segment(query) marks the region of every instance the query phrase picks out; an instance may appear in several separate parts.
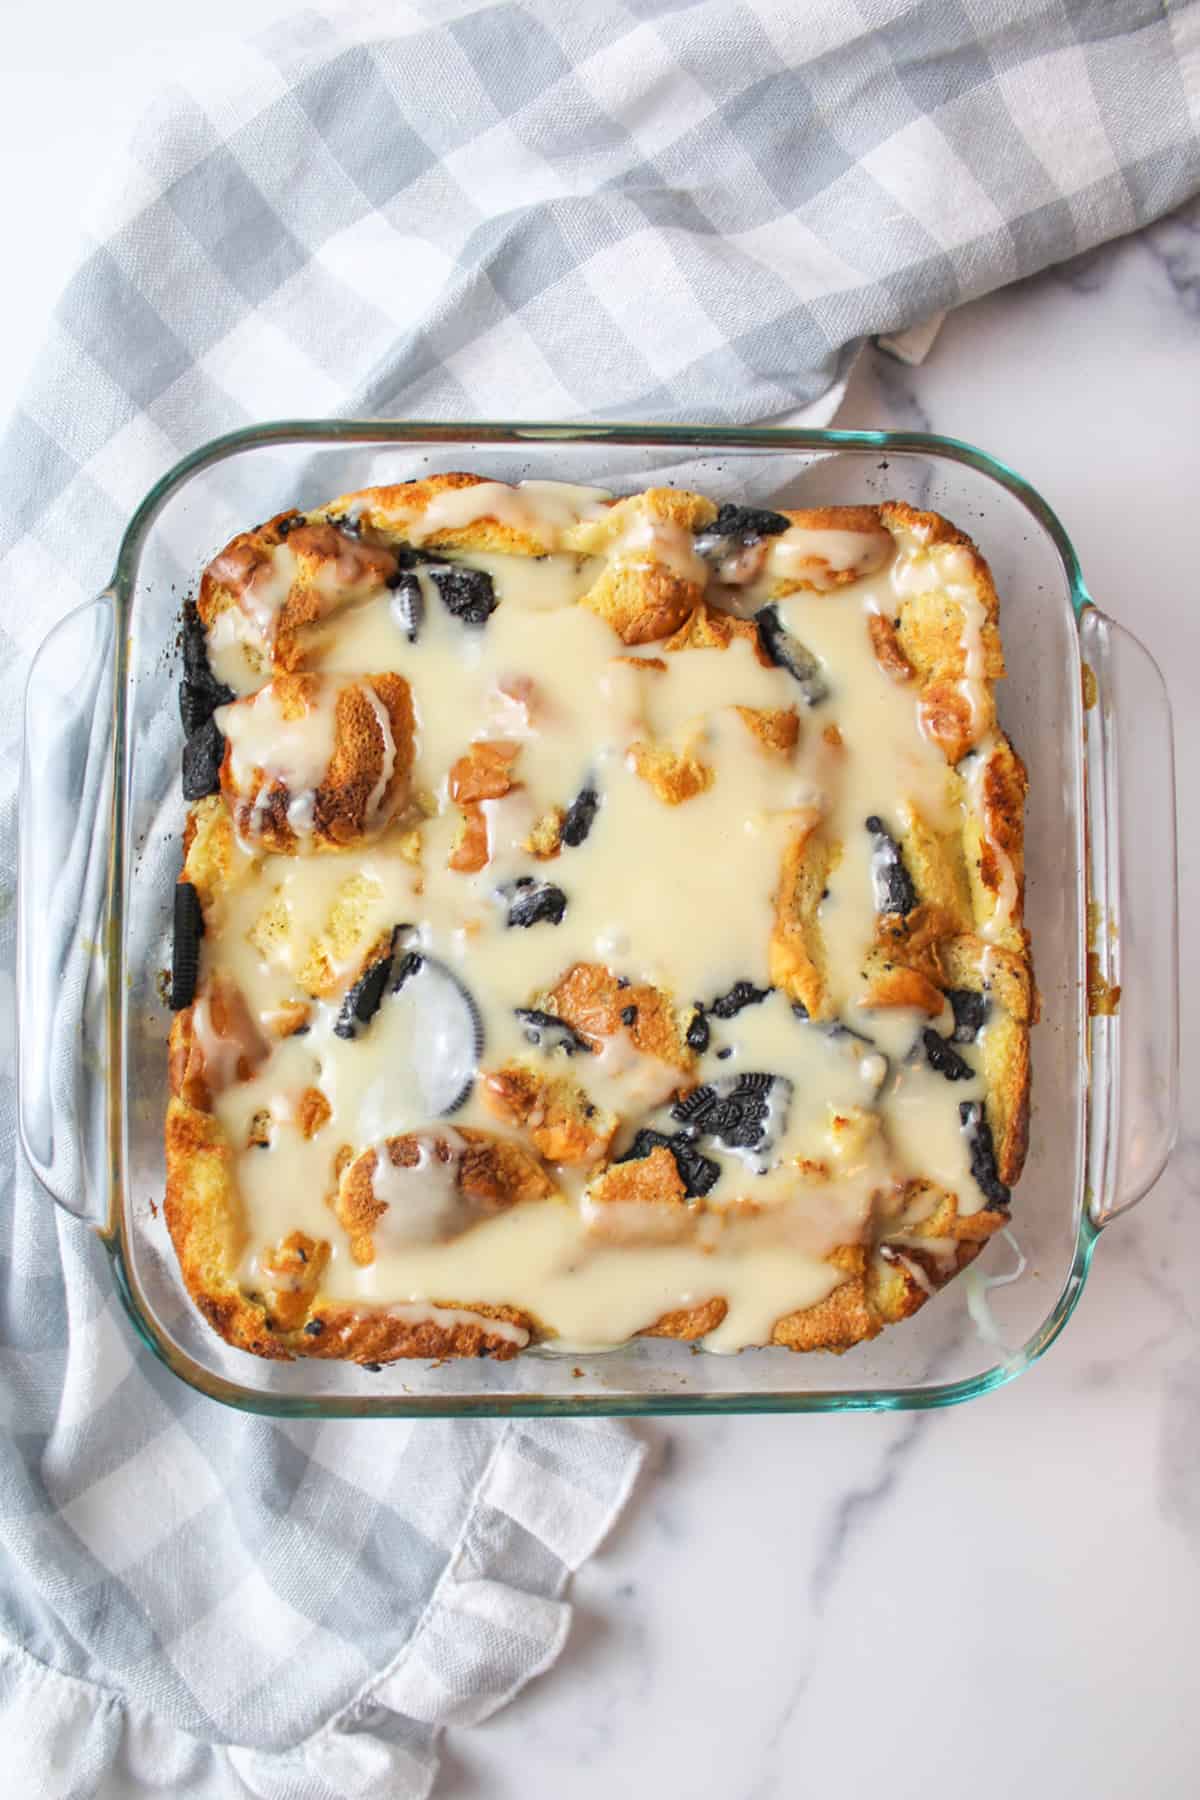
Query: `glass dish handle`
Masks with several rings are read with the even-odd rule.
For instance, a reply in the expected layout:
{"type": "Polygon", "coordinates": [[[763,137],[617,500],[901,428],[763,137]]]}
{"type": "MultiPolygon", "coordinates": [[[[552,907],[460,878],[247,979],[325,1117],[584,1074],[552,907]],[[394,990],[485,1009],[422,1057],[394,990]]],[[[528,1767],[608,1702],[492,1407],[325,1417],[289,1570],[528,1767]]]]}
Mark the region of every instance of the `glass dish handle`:
{"type": "Polygon", "coordinates": [[[19,818],[17,949],[18,1013],[18,1116],[21,1144],[34,1173],[61,1207],[96,1225],[106,1222],[105,1164],[107,891],[111,844],[113,707],[112,690],[116,608],[108,590],[59,621],[34,656],[26,688],[19,818]]]}
{"type": "Polygon", "coordinates": [[[1162,1173],[1176,1137],[1179,1097],[1178,895],[1173,727],[1166,682],[1154,658],[1130,632],[1092,606],[1079,621],[1085,684],[1086,772],[1089,840],[1088,999],[1092,1106],[1104,1110],[1104,1129],[1094,1132],[1088,1190],[1092,1222],[1102,1227],[1141,1199],[1162,1173]]]}

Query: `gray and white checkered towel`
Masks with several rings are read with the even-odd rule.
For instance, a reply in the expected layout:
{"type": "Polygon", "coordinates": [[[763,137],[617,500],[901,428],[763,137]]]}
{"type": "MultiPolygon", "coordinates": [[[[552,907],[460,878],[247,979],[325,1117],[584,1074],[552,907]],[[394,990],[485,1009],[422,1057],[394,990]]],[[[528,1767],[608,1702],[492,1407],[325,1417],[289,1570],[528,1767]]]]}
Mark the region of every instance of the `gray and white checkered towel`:
{"type": "MultiPolygon", "coordinates": [[[[623,417],[749,421],[786,413],[819,423],[832,415],[855,348],[1152,219],[1200,187],[1200,8],[1169,0],[625,0],[478,0],[430,5],[389,3],[374,10],[301,14],[251,46],[232,46],[212,79],[190,70],[148,123],[94,215],[93,235],[0,453],[0,867],[11,884],[19,703],[30,650],[64,610],[103,584],[127,513],[166,466],[206,437],[252,419],[345,412],[423,417],[623,417]]],[[[565,1630],[564,1580],[600,1539],[630,1489],[638,1448],[620,1428],[589,1425],[276,1424],[227,1413],[177,1383],[134,1346],[95,1243],[15,1170],[11,1055],[0,1074],[5,1235],[0,1251],[0,1628],[0,1717],[5,1791],[34,1799],[157,1792],[182,1800],[421,1796],[432,1782],[438,1728],[480,1718],[554,1657],[565,1630]]],[[[0,910],[0,1030],[11,1026],[13,913],[0,910]]]]}

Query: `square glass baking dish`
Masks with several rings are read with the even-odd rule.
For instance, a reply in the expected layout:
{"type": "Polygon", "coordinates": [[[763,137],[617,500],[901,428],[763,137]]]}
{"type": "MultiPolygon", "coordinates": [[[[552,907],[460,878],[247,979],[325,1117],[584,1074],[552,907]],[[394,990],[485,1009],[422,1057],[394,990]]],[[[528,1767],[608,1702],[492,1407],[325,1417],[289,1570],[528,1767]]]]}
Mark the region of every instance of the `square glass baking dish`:
{"type": "Polygon", "coordinates": [[[183,1379],[219,1401],[272,1414],[370,1417],[838,1410],[937,1406],[980,1394],[1027,1368],[1058,1335],[1078,1299],[1100,1230],[1149,1190],[1169,1156],[1177,1115],[1177,894],[1171,721],[1164,681],[1147,651],[1092,603],[1066,533],[1043,499],[1014,472],[962,442],[908,433],[552,425],[450,425],[335,421],[277,423],[227,435],[184,459],[157,484],[128,524],[110,586],[55,627],[37,655],[28,683],[21,810],[18,941],[20,1130],[26,1156],[53,1198],[101,1234],[120,1293],[142,1338],[183,1379]],[[995,572],[1009,673],[998,694],[1002,722],[1028,764],[1027,911],[1044,1011],[1034,1035],[1033,1117],[1029,1161],[1014,1198],[1013,1228],[914,1318],[841,1356],[758,1349],[728,1358],[653,1339],[597,1356],[526,1353],[510,1362],[399,1363],[377,1371],[327,1361],[265,1362],[223,1344],[187,1300],[161,1214],[170,913],[182,825],[175,653],[179,608],[206,561],[236,532],[289,506],[311,507],[343,491],[454,469],[498,479],[551,478],[625,491],[671,481],[753,505],[808,505],[901,499],[943,513],[976,539],[995,572]]]}

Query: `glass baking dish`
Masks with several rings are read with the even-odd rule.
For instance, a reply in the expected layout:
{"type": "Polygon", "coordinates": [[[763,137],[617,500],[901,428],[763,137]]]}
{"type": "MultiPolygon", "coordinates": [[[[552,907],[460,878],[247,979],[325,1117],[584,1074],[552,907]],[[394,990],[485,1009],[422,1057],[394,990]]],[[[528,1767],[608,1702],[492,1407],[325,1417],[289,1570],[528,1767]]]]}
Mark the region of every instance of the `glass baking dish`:
{"type": "Polygon", "coordinates": [[[1163,677],[1141,644],[1093,605],[1065,531],[1042,498],[1016,474],[976,449],[944,438],[906,433],[534,425],[446,425],[332,421],[271,424],[222,437],[179,463],[149,494],[128,525],[109,588],[58,625],[37,653],[27,690],[19,869],[20,1134],[31,1165],[57,1202],[96,1229],[111,1255],[114,1278],[141,1337],[182,1379],[223,1402],[271,1414],[397,1416],[805,1411],[938,1406],[980,1394],[1027,1368],[1055,1339],[1077,1302],[1100,1231],[1151,1188],[1169,1156],[1177,1119],[1177,893],[1171,720],[1163,677]],[[235,532],[288,506],[311,507],[340,492],[453,468],[500,479],[553,478],[625,491],[671,481],[751,504],[795,506],[899,499],[943,513],[975,538],[994,569],[1010,676],[999,695],[1002,722],[1030,767],[1026,904],[1044,1010],[1035,1037],[1030,1159],[1014,1198],[1013,1228],[913,1319],[840,1357],[758,1349],[727,1358],[652,1339],[596,1356],[529,1352],[510,1362],[398,1363],[376,1371],[328,1361],[265,1362],[228,1347],[204,1323],[185,1295],[161,1213],[168,1012],[162,994],[182,822],[175,654],[179,607],[207,559],[235,532]]]}

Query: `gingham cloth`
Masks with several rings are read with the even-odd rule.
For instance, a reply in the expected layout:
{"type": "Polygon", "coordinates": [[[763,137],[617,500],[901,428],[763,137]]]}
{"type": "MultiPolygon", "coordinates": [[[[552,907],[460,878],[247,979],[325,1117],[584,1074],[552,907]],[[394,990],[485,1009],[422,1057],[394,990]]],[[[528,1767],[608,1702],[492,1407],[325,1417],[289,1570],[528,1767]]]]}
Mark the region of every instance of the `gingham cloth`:
{"type": "MultiPolygon", "coordinates": [[[[512,1],[301,15],[204,69],[192,56],[92,212],[92,237],[0,453],[0,865],[11,888],[19,704],[30,651],[59,615],[104,583],[125,517],[155,477],[202,439],[248,420],[341,412],[418,417],[631,417],[725,421],[831,417],[856,348],[1154,218],[1199,186],[1200,8],[1158,0],[859,0],[559,5],[512,1]]],[[[564,1579],[602,1536],[631,1485],[638,1448],[617,1426],[277,1424],[230,1414],[188,1392],[133,1345],[96,1244],[15,1170],[11,1055],[0,1078],[7,1230],[0,1252],[0,1550],[0,1736],[4,1792],[34,1799],[156,1792],[188,1800],[248,1793],[272,1800],[407,1799],[429,1790],[441,1725],[478,1719],[553,1658],[565,1632],[564,1579]]],[[[8,890],[0,924],[0,1025],[11,1026],[13,914],[8,890]]]]}

